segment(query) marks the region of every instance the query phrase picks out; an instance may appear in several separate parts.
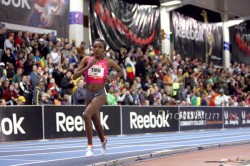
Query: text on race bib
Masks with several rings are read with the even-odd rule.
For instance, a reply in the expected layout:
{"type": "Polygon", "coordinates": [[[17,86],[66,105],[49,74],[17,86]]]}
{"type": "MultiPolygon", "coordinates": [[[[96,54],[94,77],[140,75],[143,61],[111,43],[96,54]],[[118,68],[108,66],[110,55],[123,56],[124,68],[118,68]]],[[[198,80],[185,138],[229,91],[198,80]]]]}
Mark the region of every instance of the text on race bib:
{"type": "Polygon", "coordinates": [[[104,68],[101,66],[97,65],[93,65],[92,67],[88,69],[88,75],[89,77],[98,78],[104,77],[104,68]]]}

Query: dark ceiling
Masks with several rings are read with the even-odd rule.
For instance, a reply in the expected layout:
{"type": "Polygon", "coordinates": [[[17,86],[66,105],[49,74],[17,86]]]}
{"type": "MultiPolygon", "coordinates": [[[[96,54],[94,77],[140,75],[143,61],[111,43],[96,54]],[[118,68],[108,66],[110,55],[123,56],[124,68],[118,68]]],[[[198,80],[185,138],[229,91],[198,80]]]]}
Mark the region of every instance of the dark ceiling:
{"type": "Polygon", "coordinates": [[[123,1],[134,4],[135,3],[147,5],[155,5],[160,6],[160,1],[158,0],[123,0],[123,1]]]}

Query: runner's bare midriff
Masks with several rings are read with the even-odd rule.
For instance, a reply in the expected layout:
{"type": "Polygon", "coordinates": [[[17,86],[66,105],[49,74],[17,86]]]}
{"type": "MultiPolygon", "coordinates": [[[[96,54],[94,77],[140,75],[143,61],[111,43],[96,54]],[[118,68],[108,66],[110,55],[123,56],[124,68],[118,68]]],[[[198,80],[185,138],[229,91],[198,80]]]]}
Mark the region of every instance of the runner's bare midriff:
{"type": "Polygon", "coordinates": [[[88,84],[87,83],[86,88],[88,91],[93,91],[91,92],[97,91],[103,89],[105,84],[88,84]]]}

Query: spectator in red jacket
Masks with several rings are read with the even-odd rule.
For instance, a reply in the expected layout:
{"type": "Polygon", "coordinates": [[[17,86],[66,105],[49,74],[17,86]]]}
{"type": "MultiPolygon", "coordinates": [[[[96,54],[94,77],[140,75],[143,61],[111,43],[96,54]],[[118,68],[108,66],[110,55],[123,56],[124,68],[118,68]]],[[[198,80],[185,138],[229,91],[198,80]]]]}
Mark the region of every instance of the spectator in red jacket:
{"type": "Polygon", "coordinates": [[[10,84],[9,87],[10,88],[7,88],[4,92],[3,97],[8,104],[9,105],[15,105],[18,97],[18,95],[14,90],[14,84],[10,84]]]}

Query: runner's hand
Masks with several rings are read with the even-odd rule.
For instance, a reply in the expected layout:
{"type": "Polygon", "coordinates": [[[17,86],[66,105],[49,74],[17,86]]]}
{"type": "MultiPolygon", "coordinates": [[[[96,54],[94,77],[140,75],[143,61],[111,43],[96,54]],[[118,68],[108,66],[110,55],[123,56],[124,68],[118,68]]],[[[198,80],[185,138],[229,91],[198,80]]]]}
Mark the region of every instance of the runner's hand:
{"type": "Polygon", "coordinates": [[[109,76],[105,78],[105,82],[108,83],[112,83],[110,82],[114,79],[110,76],[109,76]]]}

